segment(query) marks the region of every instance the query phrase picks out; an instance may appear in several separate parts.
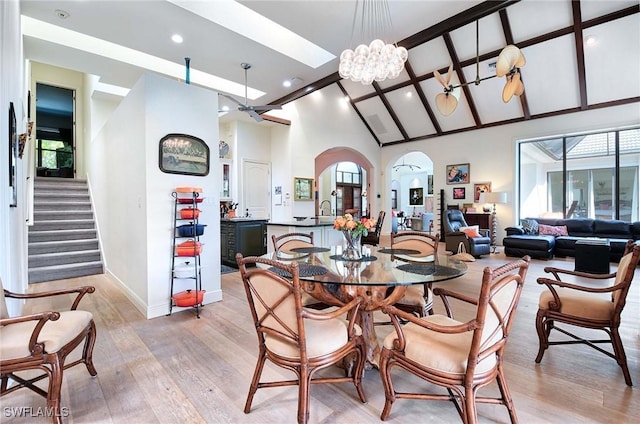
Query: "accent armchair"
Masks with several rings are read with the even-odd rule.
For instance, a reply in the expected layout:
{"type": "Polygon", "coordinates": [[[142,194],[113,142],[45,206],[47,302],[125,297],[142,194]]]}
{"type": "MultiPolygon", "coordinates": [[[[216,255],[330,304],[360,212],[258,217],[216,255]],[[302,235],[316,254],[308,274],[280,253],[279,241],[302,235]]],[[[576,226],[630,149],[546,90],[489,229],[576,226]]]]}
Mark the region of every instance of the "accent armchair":
{"type": "Polygon", "coordinates": [[[52,291],[29,294],[18,294],[3,289],[0,280],[0,396],[11,393],[21,388],[25,387],[46,398],[47,406],[51,410],[53,423],[62,423],[61,396],[61,389],[64,369],[83,363],[92,377],[98,374],[91,360],[96,336],[96,329],[91,312],[76,309],[84,295],[95,291],[94,287],[86,286],[73,289],[52,291]],[[10,318],[4,298],[29,299],[71,294],[77,294],[69,312],[48,311],[10,318]],[[69,364],[65,364],[66,357],[83,342],[84,346],[81,358],[69,364]],[[37,370],[45,372],[29,379],[15,374],[26,370],[37,370]],[[33,384],[48,377],[48,390],[44,390],[33,384]],[[17,383],[10,386],[10,379],[17,383]]]}
{"type": "Polygon", "coordinates": [[[619,332],[621,316],[635,271],[640,259],[640,246],[629,239],[622,258],[615,273],[607,274],[593,274],[550,267],[545,267],[544,271],[553,274],[555,279],[541,277],[537,279],[538,283],[546,286],[539,299],[539,308],[536,319],[536,327],[539,339],[539,349],[535,362],[540,363],[546,350],[552,345],[571,344],[584,344],[616,360],[622,371],[626,384],[632,387],[632,381],[619,332]],[[575,327],[585,329],[600,330],[607,334],[609,338],[596,340],[577,335],[567,329],[575,327]],[[569,338],[549,340],[553,329],[569,338]],[[561,281],[561,273],[574,281],[577,276],[585,283],[561,281]],[[612,344],[612,352],[601,348],[597,344],[612,344]]]}
{"type": "Polygon", "coordinates": [[[459,229],[464,227],[468,227],[463,214],[460,210],[450,209],[445,211],[443,223],[444,227],[446,250],[456,253],[461,242],[464,245],[466,252],[477,258],[485,254],[490,254],[491,246],[490,229],[480,229],[479,233],[479,237],[471,237],[459,229]]]}

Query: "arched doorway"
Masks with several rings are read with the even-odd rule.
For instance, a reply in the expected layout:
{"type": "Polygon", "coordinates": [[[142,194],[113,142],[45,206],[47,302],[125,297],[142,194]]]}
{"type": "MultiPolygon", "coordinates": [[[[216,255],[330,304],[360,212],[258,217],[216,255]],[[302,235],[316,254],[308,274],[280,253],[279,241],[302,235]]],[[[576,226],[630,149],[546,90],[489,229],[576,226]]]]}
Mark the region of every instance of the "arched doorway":
{"type": "Polygon", "coordinates": [[[369,160],[356,150],[346,147],[336,147],[323,152],[315,158],[316,204],[316,216],[328,214],[343,214],[345,209],[358,208],[361,215],[367,213],[372,214],[370,203],[367,199],[368,193],[373,193],[375,189],[373,181],[373,166],[369,160]],[[338,171],[336,165],[340,163],[351,163],[355,166],[345,165],[338,171]],[[338,177],[338,172],[344,172],[342,180],[338,177]],[[359,181],[354,182],[354,175],[358,175],[359,181]]]}
{"type": "Polygon", "coordinates": [[[406,153],[398,158],[394,162],[390,163],[387,169],[387,182],[389,189],[388,195],[391,211],[391,232],[400,229],[413,229],[423,231],[433,231],[436,225],[435,213],[436,205],[433,184],[433,161],[424,153],[420,151],[406,153]],[[398,219],[399,214],[403,219],[398,219]]]}

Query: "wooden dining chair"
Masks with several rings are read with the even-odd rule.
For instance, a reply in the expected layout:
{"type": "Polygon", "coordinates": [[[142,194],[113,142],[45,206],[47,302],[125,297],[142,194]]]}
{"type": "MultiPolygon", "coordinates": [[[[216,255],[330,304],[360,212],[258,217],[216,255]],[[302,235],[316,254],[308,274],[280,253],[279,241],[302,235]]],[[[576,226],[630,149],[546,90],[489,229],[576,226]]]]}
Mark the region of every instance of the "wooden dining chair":
{"type": "Polygon", "coordinates": [[[272,235],[272,240],[275,253],[276,252],[291,249],[303,247],[314,247],[314,233],[307,233],[295,232],[293,233],[287,233],[280,236],[272,235]]]}
{"type": "Polygon", "coordinates": [[[244,257],[238,252],[237,260],[258,338],[258,359],[244,409],[244,413],[249,413],[254,395],[259,388],[290,386],[298,386],[298,406],[297,423],[307,423],[309,419],[310,388],[313,383],[353,382],[361,402],[366,402],[362,384],[365,357],[364,342],[361,333],[356,331],[355,320],[363,299],[358,297],[339,308],[328,312],[312,311],[302,306],[302,289],[299,277],[299,270],[297,262],[287,265],[280,262],[256,257],[244,257]],[[315,376],[318,371],[339,363],[350,354],[356,357],[355,370],[350,377],[315,376]],[[261,381],[263,368],[267,360],[278,366],[293,371],[297,379],[280,381],[261,381]],[[349,317],[347,322],[341,318],[345,315],[349,317]]]}
{"type": "MultiPolygon", "coordinates": [[[[297,248],[314,247],[314,233],[307,233],[295,232],[281,235],[280,236],[272,235],[272,239],[274,250],[276,253],[297,248]]],[[[305,292],[302,293],[303,305],[306,307],[314,309],[325,309],[332,306],[319,301],[309,294],[305,292]]]]}
{"type": "Polygon", "coordinates": [[[640,246],[630,239],[626,244],[624,254],[615,273],[605,274],[592,274],[545,266],[544,271],[553,274],[555,279],[540,277],[537,282],[546,286],[546,290],[541,293],[539,299],[539,307],[536,319],[536,327],[539,339],[539,349],[535,362],[540,363],[546,350],[552,345],[573,344],[585,344],[616,360],[622,370],[626,384],[632,387],[632,380],[628,368],[626,356],[619,332],[621,316],[635,271],[640,259],[640,246]],[[608,339],[587,339],[577,335],[563,326],[559,327],[558,323],[570,326],[604,331],[608,335],[608,339]],[[568,339],[550,341],[549,337],[553,329],[569,337],[568,339]],[[562,281],[561,275],[581,278],[580,282],[568,282],[562,281]],[[597,346],[604,343],[612,345],[613,353],[597,346]],[[607,287],[598,286],[592,283],[608,281],[607,287]]]}
{"type": "MultiPolygon", "coordinates": [[[[438,264],[439,234],[432,235],[425,232],[413,231],[404,231],[406,232],[391,234],[391,249],[408,249],[420,252],[414,256],[421,258],[421,264],[424,263],[424,258],[430,259],[428,263],[438,264]]],[[[399,309],[417,316],[421,317],[425,316],[432,311],[433,303],[433,295],[430,283],[421,284],[408,286],[402,299],[394,305],[399,309]]],[[[414,255],[406,255],[406,257],[410,257],[414,255]]]]}
{"type": "Polygon", "coordinates": [[[526,255],[523,259],[507,263],[494,269],[484,267],[480,292],[477,299],[438,288],[434,289],[434,293],[442,298],[447,316],[437,314],[422,318],[405,312],[392,305],[383,307],[382,311],[390,315],[395,330],[384,339],[379,368],[385,392],[385,405],[380,417],[384,421],[389,417],[393,403],[397,398],[448,401],[453,402],[464,423],[472,424],[477,422],[477,402],[506,405],[512,424],[518,421],[503,369],[503,355],[529,265],[530,258],[526,255]],[[427,392],[398,392],[392,382],[391,369],[396,366],[432,384],[446,388],[447,394],[427,392]],[[454,319],[450,298],[476,306],[475,317],[464,323],[454,319]],[[496,381],[500,393],[500,397],[481,397],[477,395],[478,390],[496,381]],[[408,321],[404,326],[401,320],[408,321]]]}
{"type": "Polygon", "coordinates": [[[62,423],[61,390],[64,369],[83,363],[91,376],[98,375],[92,360],[93,347],[96,339],[96,329],[91,312],[76,309],[84,295],[95,291],[95,287],[87,286],[72,289],[26,294],[14,293],[4,289],[0,281],[0,397],[26,387],[45,398],[54,423],[62,423]],[[77,294],[69,311],[49,311],[14,317],[9,317],[4,297],[25,300],[63,295],[77,294]],[[84,341],[81,359],[65,365],[66,357],[84,341]],[[37,370],[44,373],[28,378],[17,373],[29,370],[37,370]],[[46,391],[34,384],[48,377],[48,387],[46,391]],[[16,384],[10,385],[11,380],[16,384]]]}

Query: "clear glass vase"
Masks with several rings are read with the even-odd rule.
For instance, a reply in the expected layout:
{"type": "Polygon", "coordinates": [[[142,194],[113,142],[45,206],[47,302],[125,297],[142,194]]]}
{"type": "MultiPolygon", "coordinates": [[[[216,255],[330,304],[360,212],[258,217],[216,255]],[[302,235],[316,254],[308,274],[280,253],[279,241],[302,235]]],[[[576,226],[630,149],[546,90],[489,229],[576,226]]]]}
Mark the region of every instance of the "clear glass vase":
{"type": "Polygon", "coordinates": [[[343,230],[343,234],[345,242],[342,254],[342,258],[345,260],[362,260],[361,233],[354,235],[352,231],[348,230],[343,230]]]}

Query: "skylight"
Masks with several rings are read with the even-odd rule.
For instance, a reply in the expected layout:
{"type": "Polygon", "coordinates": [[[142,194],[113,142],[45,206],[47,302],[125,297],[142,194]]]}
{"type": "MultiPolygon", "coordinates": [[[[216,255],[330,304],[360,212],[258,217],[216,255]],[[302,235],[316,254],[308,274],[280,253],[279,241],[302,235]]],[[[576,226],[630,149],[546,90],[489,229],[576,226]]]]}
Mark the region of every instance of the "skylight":
{"type": "MultiPolygon", "coordinates": [[[[22,15],[22,29],[23,35],[66,46],[93,54],[105,57],[169,76],[178,79],[184,79],[184,64],[179,64],[129,48],[94,37],[54,25],[22,15]]],[[[192,68],[190,72],[190,82],[196,84],[216,90],[239,96],[245,96],[245,86],[192,68]]],[[[254,100],[264,95],[264,92],[249,87],[247,91],[247,98],[254,100]]]]}
{"type": "Polygon", "coordinates": [[[167,0],[180,7],[239,34],[289,57],[315,69],[334,59],[336,56],[293,32],[235,1],[229,0],[220,0],[213,2],[199,1],[167,0]]]}

